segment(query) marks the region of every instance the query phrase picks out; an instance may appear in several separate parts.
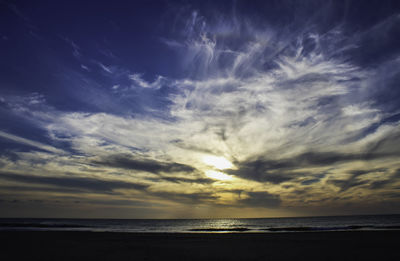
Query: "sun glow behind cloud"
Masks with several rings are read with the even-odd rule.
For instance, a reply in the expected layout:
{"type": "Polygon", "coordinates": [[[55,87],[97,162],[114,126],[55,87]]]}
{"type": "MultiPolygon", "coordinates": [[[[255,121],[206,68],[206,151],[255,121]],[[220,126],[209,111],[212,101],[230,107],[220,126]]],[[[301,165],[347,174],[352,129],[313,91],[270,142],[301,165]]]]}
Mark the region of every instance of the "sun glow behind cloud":
{"type": "Polygon", "coordinates": [[[233,165],[230,161],[223,157],[217,156],[212,156],[208,155],[203,157],[203,162],[208,165],[220,170],[231,168],[233,167],[233,165]]]}
{"type": "Polygon", "coordinates": [[[229,181],[234,180],[234,177],[230,175],[228,175],[224,173],[219,171],[209,170],[205,172],[206,176],[213,179],[224,181],[229,181]]]}

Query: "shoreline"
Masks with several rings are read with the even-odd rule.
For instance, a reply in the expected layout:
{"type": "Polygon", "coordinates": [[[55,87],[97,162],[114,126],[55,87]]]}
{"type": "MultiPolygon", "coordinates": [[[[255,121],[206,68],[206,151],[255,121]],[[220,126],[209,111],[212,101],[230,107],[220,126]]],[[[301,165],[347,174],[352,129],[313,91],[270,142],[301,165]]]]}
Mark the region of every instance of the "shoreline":
{"type": "Polygon", "coordinates": [[[250,229],[193,229],[182,231],[176,231],[172,232],[166,231],[140,231],[118,230],[112,231],[114,230],[101,229],[85,230],[56,228],[52,229],[46,228],[0,228],[0,233],[5,232],[5,233],[14,232],[22,233],[23,232],[38,232],[42,233],[46,232],[57,233],[97,233],[120,234],[131,234],[135,235],[150,234],[156,235],[171,234],[193,234],[197,235],[206,234],[204,235],[213,234],[260,234],[264,235],[277,234],[291,234],[306,233],[304,234],[313,233],[337,233],[346,232],[350,233],[355,232],[389,232],[391,231],[400,233],[400,228],[391,228],[375,229],[371,228],[354,229],[338,229],[334,230],[326,229],[293,229],[266,229],[262,230],[250,229]]]}
{"type": "Polygon", "coordinates": [[[387,230],[385,231],[351,231],[305,232],[253,233],[244,232],[232,233],[137,233],[113,232],[39,231],[0,231],[0,237],[3,249],[0,253],[1,260],[292,260],[296,259],[303,260],[400,260],[400,253],[398,246],[399,230],[387,230]]]}

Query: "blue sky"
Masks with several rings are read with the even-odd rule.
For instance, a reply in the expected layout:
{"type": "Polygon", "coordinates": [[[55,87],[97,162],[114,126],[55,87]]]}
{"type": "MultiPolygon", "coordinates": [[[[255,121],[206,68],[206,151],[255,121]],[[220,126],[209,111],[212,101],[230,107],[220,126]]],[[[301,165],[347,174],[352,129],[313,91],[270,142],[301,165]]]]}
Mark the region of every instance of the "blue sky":
{"type": "Polygon", "coordinates": [[[181,218],[286,216],[399,213],[400,209],[400,55],[400,5],[395,1],[97,1],[0,1],[0,206],[2,216],[43,217],[181,218]]]}

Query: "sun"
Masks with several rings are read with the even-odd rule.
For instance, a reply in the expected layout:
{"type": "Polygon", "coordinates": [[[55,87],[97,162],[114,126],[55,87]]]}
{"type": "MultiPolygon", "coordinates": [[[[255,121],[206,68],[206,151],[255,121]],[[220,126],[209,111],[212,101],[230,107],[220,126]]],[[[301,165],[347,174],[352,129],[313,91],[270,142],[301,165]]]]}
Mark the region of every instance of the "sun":
{"type": "Polygon", "coordinates": [[[235,178],[227,174],[217,171],[211,170],[209,170],[205,172],[206,176],[213,179],[224,181],[229,181],[234,179],[235,178]]]}
{"type": "Polygon", "coordinates": [[[217,156],[208,155],[203,157],[203,162],[208,165],[220,170],[231,168],[233,167],[233,165],[230,161],[223,157],[217,156]]]}

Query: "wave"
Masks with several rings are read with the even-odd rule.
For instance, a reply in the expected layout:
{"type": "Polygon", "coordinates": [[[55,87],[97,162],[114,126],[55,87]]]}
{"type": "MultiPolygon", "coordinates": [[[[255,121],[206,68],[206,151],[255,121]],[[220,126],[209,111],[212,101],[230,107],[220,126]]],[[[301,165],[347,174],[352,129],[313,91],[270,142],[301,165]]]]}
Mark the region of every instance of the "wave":
{"type": "Polygon", "coordinates": [[[250,232],[248,231],[255,232],[296,232],[307,232],[330,231],[345,231],[350,230],[348,231],[355,230],[387,230],[400,229],[400,226],[384,226],[362,225],[351,225],[347,226],[342,226],[320,227],[309,227],[305,226],[297,227],[275,227],[256,229],[251,229],[246,227],[234,228],[196,228],[188,230],[194,232],[250,232]]]}
{"type": "Polygon", "coordinates": [[[37,223],[0,223],[0,228],[89,228],[94,226],[79,225],[75,224],[55,224],[37,223]]]}
{"type": "Polygon", "coordinates": [[[350,225],[350,226],[328,227],[275,227],[263,229],[264,231],[279,232],[292,232],[313,231],[332,231],[353,230],[362,230],[360,229],[369,230],[367,229],[385,230],[400,229],[400,226],[374,226],[370,225],[366,226],[358,225],[350,225]]]}
{"type": "Polygon", "coordinates": [[[250,233],[280,233],[291,232],[346,231],[371,230],[400,230],[400,220],[398,217],[389,219],[386,215],[383,219],[362,219],[356,218],[348,220],[343,220],[343,222],[338,222],[337,218],[329,218],[281,219],[284,221],[278,223],[274,220],[266,219],[248,219],[238,220],[230,219],[225,222],[209,220],[206,221],[202,220],[118,220],[62,219],[0,219],[0,231],[9,230],[25,230],[29,231],[34,230],[47,231],[68,231],[123,232],[130,232],[151,233],[155,232],[166,233],[202,232],[207,233],[233,233],[237,232],[250,233]]]}
{"type": "Polygon", "coordinates": [[[242,232],[249,231],[252,229],[246,228],[198,228],[194,229],[190,229],[189,231],[196,232],[242,232]]]}

